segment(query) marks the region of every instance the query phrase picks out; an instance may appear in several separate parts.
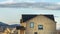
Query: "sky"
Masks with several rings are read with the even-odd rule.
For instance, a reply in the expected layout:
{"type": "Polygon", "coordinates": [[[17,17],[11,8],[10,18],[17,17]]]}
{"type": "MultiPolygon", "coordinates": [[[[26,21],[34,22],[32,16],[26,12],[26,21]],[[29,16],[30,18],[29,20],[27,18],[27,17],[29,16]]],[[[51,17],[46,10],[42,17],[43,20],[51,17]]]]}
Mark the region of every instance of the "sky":
{"type": "Polygon", "coordinates": [[[60,0],[0,0],[0,2],[8,1],[19,2],[23,2],[30,1],[41,2],[60,2],[60,0]]]}
{"type": "Polygon", "coordinates": [[[21,15],[24,14],[53,14],[55,16],[55,20],[57,23],[57,29],[60,28],[60,10],[43,10],[32,8],[0,8],[0,22],[3,22],[11,25],[12,24],[20,24],[21,15]]]}
{"type": "Polygon", "coordinates": [[[4,3],[2,4],[7,3],[15,3],[26,2],[51,2],[49,3],[53,2],[56,3],[60,3],[60,0],[0,0],[0,3],[4,3]]]}
{"type": "MultiPolygon", "coordinates": [[[[23,13],[28,14],[54,14],[56,22],[57,22],[57,28],[60,28],[60,24],[59,26],[60,22],[59,24],[60,20],[60,10],[43,10],[32,8],[21,8],[23,9],[19,8],[0,8],[0,22],[3,22],[9,24],[19,24],[21,18],[21,14],[25,14],[23,13]],[[37,11],[38,11],[38,12],[37,13],[37,11]]],[[[60,4],[60,0],[0,0],[0,4],[8,4],[15,3],[28,2],[47,2],[52,3],[50,2],[60,4]]]]}

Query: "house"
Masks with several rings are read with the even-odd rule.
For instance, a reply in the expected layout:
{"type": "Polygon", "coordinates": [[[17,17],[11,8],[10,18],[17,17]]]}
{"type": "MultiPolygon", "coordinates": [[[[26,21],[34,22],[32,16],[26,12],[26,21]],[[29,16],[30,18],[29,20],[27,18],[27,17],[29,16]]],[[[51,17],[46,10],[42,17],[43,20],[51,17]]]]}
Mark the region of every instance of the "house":
{"type": "Polygon", "coordinates": [[[0,26],[0,34],[3,34],[6,28],[4,26],[0,26]]]}
{"type": "Polygon", "coordinates": [[[3,32],[3,28],[4,27],[0,26],[0,32],[3,32]]]}
{"type": "Polygon", "coordinates": [[[9,34],[10,33],[10,29],[8,28],[6,28],[3,34],[9,34]]]}
{"type": "Polygon", "coordinates": [[[2,26],[0,26],[0,34],[2,34],[4,31],[2,26]]]}
{"type": "Polygon", "coordinates": [[[7,27],[4,32],[3,34],[17,34],[16,28],[11,28],[7,27]]]}
{"type": "Polygon", "coordinates": [[[21,26],[16,28],[19,29],[20,29],[20,34],[56,34],[56,23],[54,19],[54,15],[50,14],[46,15],[48,14],[35,15],[37,14],[22,14],[22,19],[20,20],[21,26]]]}

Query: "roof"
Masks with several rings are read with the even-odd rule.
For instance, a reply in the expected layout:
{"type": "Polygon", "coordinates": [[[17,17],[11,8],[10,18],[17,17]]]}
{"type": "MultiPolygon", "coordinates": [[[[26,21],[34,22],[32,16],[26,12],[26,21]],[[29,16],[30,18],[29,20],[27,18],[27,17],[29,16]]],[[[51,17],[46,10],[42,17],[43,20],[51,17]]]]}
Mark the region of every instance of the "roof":
{"type": "MultiPolygon", "coordinates": [[[[40,15],[28,14],[22,14],[22,19],[20,20],[20,24],[22,22],[26,22],[26,21],[31,19],[37,16],[41,16],[40,15]]],[[[54,21],[56,21],[54,19],[54,15],[49,14],[47,15],[42,15],[45,16],[50,19],[54,21]]]]}
{"type": "Polygon", "coordinates": [[[16,29],[19,30],[25,30],[25,27],[23,26],[16,26],[16,29]]]}

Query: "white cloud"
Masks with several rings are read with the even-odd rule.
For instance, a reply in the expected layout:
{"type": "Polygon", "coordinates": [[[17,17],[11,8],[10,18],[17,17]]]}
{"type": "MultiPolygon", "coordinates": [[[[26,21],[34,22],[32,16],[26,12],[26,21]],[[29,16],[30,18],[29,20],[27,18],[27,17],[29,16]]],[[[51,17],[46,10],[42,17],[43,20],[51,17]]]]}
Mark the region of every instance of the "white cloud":
{"type": "Polygon", "coordinates": [[[16,3],[27,2],[37,2],[34,0],[5,0],[7,1],[0,2],[0,4],[7,4],[16,3]]]}
{"type": "MultiPolygon", "coordinates": [[[[21,2],[31,2],[33,3],[36,2],[36,0],[15,0],[16,2],[20,2],[21,3],[21,2]]],[[[37,0],[38,1],[38,0],[37,0]]]]}
{"type": "Polygon", "coordinates": [[[13,0],[5,0],[7,1],[0,2],[0,4],[8,4],[15,3],[15,1],[13,0]]]}
{"type": "MultiPolygon", "coordinates": [[[[34,8],[37,8],[40,9],[42,7],[42,9],[48,9],[48,10],[60,10],[60,2],[57,2],[57,3],[40,2],[40,4],[38,4],[39,5],[35,4],[35,5],[33,4],[34,5],[34,8]],[[36,5],[38,6],[36,7],[36,5]],[[38,7],[39,6],[39,7],[38,7]]],[[[38,1],[34,1],[34,0],[6,0],[6,1],[0,2],[0,4],[13,4],[13,3],[30,2],[30,3],[34,3],[38,1]]],[[[24,5],[28,7],[29,4],[24,5]]],[[[20,5],[17,4],[16,7],[20,5]]],[[[31,4],[30,6],[32,6],[31,4]]],[[[39,1],[39,0],[38,0],[39,1]]]]}

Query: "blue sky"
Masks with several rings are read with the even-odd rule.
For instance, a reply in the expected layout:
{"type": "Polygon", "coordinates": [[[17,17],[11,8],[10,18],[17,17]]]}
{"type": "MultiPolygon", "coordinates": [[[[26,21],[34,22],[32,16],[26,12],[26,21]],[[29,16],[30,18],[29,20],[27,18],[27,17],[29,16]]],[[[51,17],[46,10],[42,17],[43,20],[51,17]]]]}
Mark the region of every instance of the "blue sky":
{"type": "Polygon", "coordinates": [[[19,17],[20,17],[19,13],[20,14],[18,11],[18,9],[14,8],[0,8],[0,22],[3,22],[9,24],[18,24],[20,19],[19,17]]]}
{"type": "Polygon", "coordinates": [[[0,0],[0,2],[5,2],[3,3],[9,2],[7,3],[11,2],[11,3],[15,2],[19,3],[17,2],[60,2],[60,0],[0,0]]]}

